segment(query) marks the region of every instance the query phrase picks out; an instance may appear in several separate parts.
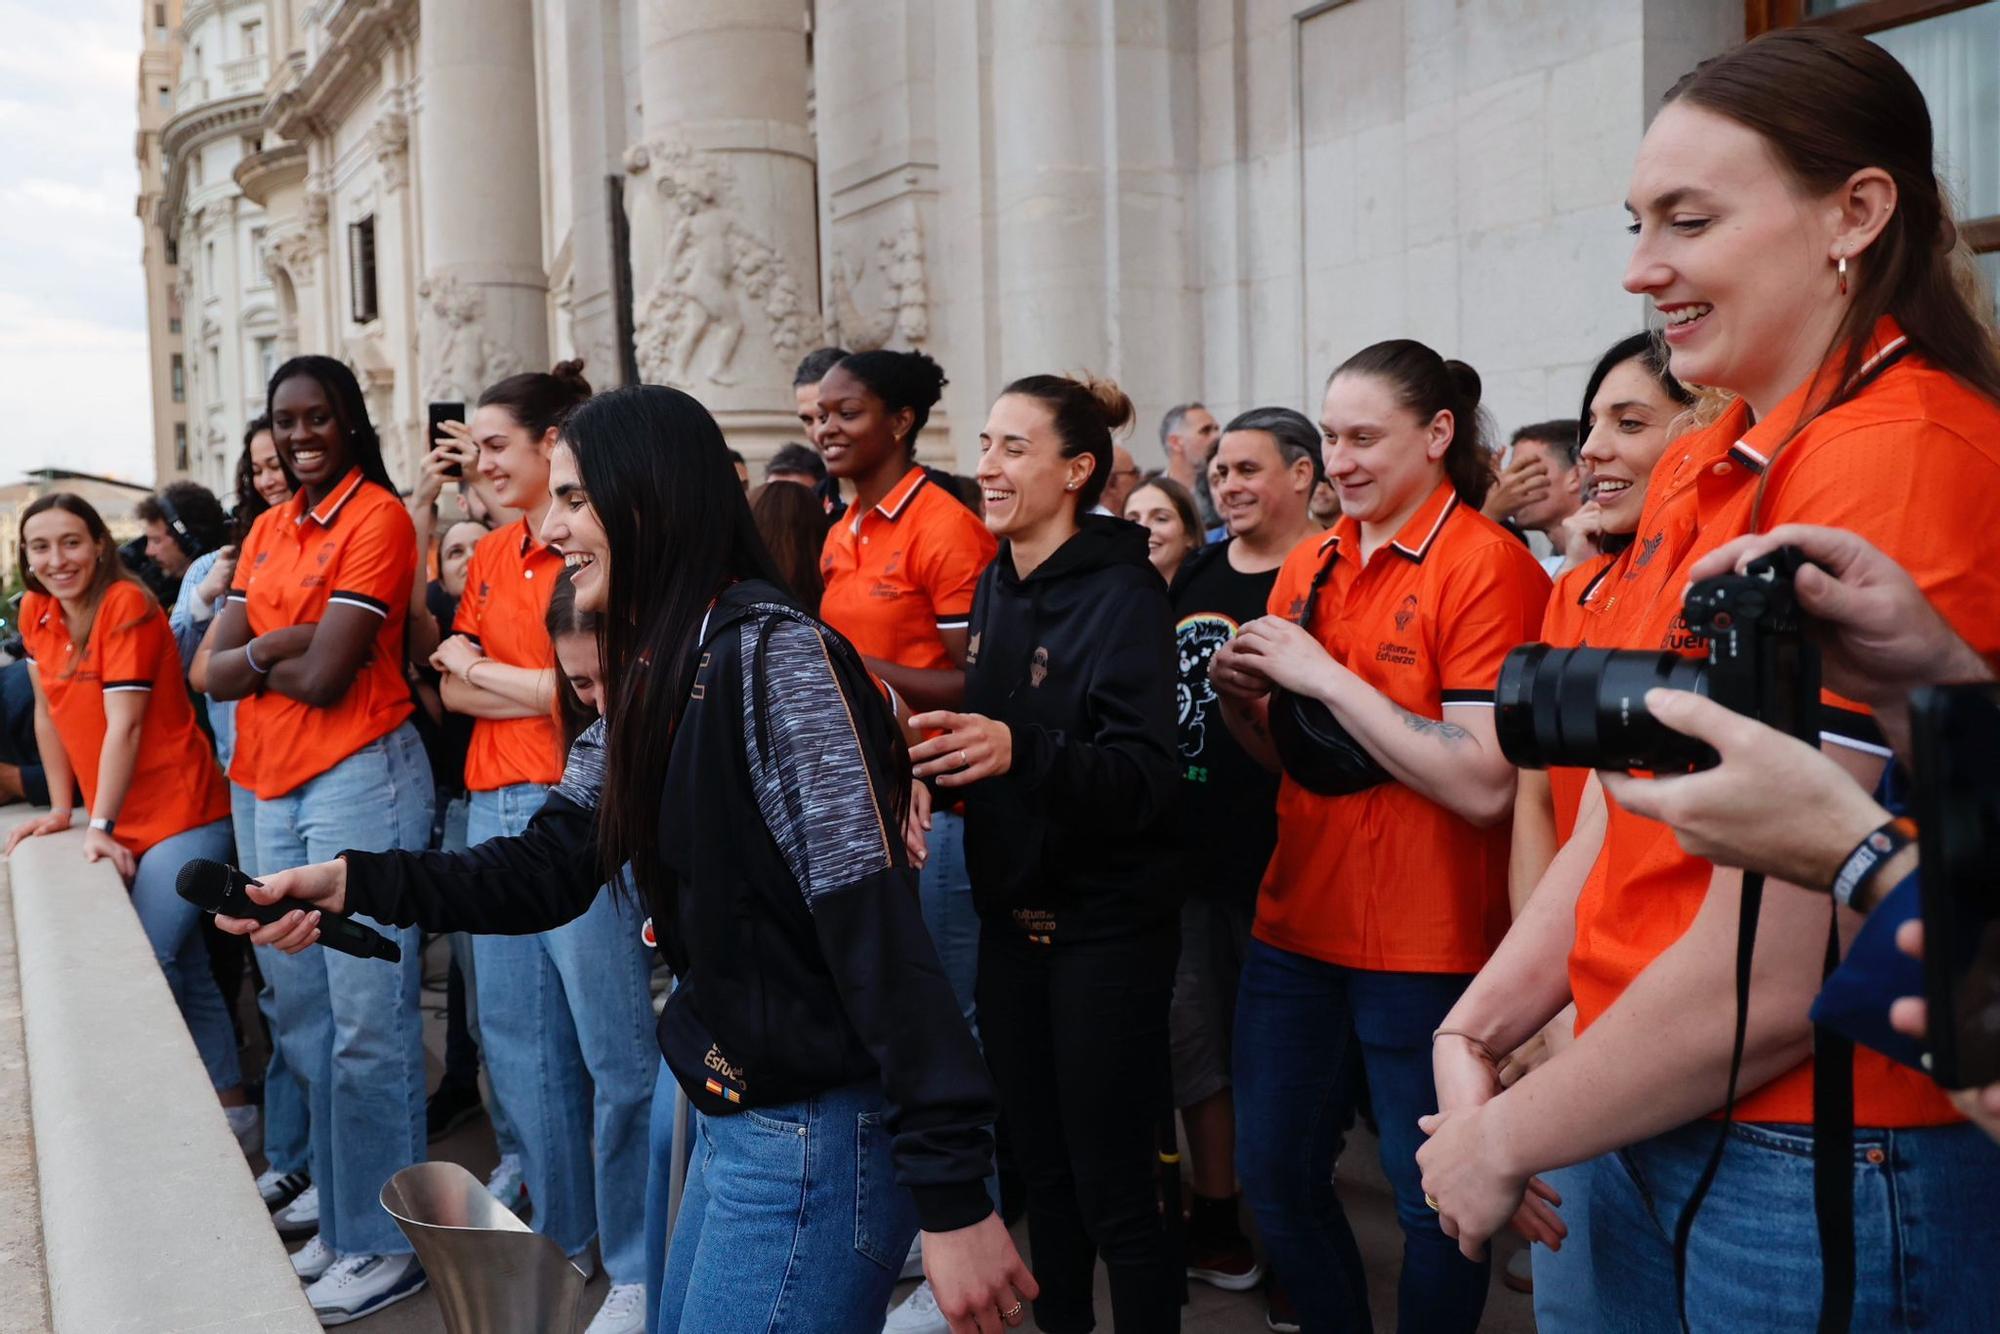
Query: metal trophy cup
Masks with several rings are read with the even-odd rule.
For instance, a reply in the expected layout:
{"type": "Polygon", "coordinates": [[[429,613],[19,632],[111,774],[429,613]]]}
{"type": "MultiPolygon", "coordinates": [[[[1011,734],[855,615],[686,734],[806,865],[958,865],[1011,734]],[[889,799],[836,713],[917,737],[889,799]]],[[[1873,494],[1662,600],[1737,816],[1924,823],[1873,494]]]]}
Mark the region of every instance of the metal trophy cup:
{"type": "Polygon", "coordinates": [[[494,1198],[478,1178],[454,1162],[424,1162],[398,1171],[382,1188],[379,1200],[408,1237],[436,1295],[448,1334],[575,1334],[587,1279],[554,1242],[536,1233],[494,1198]]]}

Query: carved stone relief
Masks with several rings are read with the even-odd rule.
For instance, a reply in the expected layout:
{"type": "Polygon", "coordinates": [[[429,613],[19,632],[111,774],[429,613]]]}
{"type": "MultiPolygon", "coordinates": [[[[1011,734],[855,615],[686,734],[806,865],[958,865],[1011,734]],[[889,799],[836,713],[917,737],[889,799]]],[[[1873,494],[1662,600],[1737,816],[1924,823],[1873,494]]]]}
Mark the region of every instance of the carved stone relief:
{"type": "Polygon", "coordinates": [[[407,115],[398,110],[385,110],[370,128],[369,139],[386,189],[392,191],[403,189],[408,181],[408,157],[409,127],[407,115]]]}
{"type": "Polygon", "coordinates": [[[928,340],[928,286],[922,235],[918,221],[913,215],[896,232],[878,238],[873,268],[879,277],[880,292],[872,311],[865,311],[855,298],[856,289],[867,285],[870,267],[867,260],[852,264],[838,251],[830,264],[829,298],[825,321],[826,342],[858,351],[878,349],[895,342],[917,349],[928,340]]]}
{"type": "Polygon", "coordinates": [[[285,229],[269,239],[265,260],[266,271],[274,280],[280,272],[287,276],[295,288],[311,286],[314,281],[316,248],[309,232],[303,229],[285,229]]]}
{"type": "Polygon", "coordinates": [[[468,400],[493,383],[524,368],[519,353],[486,333],[483,324],[486,303],[482,290],[449,274],[430,277],[417,289],[421,307],[420,349],[426,369],[423,382],[426,398],[438,401],[468,400]]]}
{"type": "Polygon", "coordinates": [[[746,331],[767,339],[774,352],[787,358],[800,354],[814,333],[811,309],[782,255],[740,216],[726,159],[677,142],[657,141],[632,147],[625,160],[630,175],[650,179],[650,191],[639,191],[658,212],[656,226],[666,237],[652,278],[638,298],[635,314],[635,343],[640,372],[650,382],[687,383],[697,378],[722,386],[737,382],[732,367],[746,331]]]}

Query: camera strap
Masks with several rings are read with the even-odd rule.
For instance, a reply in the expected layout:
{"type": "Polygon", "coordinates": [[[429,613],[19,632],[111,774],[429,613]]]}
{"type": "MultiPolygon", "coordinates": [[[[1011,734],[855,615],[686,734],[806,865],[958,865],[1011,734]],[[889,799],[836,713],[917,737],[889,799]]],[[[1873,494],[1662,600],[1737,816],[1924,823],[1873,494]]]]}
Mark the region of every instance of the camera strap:
{"type": "MultiPolygon", "coordinates": [[[[1854,1098],[1852,1042],[1824,1025],[1814,1025],[1813,1152],[1815,1214],[1822,1253],[1822,1300],[1818,1334],[1845,1334],[1851,1323],[1856,1277],[1853,1213],[1854,1098]]],[[[1841,962],[1837,906],[1831,910],[1824,966],[1824,975],[1831,975],[1841,962]]]]}
{"type": "Polygon", "coordinates": [[[1706,1163],[1677,1221],[1674,1235],[1673,1256],[1679,1324],[1684,1334],[1689,1332],[1686,1308],[1686,1278],[1687,1252],[1693,1223],[1718,1170],[1731,1128],[1747,1034],[1747,1022],[1755,940],[1765,879],[1760,873],[1744,872],[1741,886],[1735,976],[1735,1015],[1732,1048],[1722,1120],[1706,1163]]]}

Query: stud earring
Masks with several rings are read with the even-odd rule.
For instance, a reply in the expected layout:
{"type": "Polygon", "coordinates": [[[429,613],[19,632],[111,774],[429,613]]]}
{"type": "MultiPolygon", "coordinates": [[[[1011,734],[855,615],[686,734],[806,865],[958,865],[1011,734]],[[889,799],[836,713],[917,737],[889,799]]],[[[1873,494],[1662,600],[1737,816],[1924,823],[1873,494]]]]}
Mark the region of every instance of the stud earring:
{"type": "Polygon", "coordinates": [[[1846,256],[1843,254],[1838,257],[1837,262],[1838,290],[1841,295],[1846,295],[1849,289],[1847,271],[1848,265],[1846,256]]]}

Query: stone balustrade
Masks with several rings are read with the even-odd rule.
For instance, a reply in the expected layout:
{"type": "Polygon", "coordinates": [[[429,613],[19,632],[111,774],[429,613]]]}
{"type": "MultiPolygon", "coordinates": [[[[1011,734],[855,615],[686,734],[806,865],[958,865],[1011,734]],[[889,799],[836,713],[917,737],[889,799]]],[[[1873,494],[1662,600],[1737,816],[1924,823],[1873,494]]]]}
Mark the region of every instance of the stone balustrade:
{"type": "MultiPolygon", "coordinates": [[[[0,867],[0,948],[6,948],[11,915],[13,956],[0,961],[0,1183],[27,1175],[16,1159],[31,1145],[33,1189],[0,1192],[0,1292],[7,1328],[76,1334],[305,1333],[319,1329],[256,1191],[248,1166],[225,1122],[191,1038],[114,869],[82,860],[80,829],[26,841],[0,867]],[[36,1250],[45,1287],[34,1293],[36,1250]],[[39,1220],[23,1205],[39,1196],[39,1220]],[[25,1066],[26,1108],[17,1096],[25,1066]]],[[[38,811],[16,804],[0,809],[0,836],[38,811]]]]}

